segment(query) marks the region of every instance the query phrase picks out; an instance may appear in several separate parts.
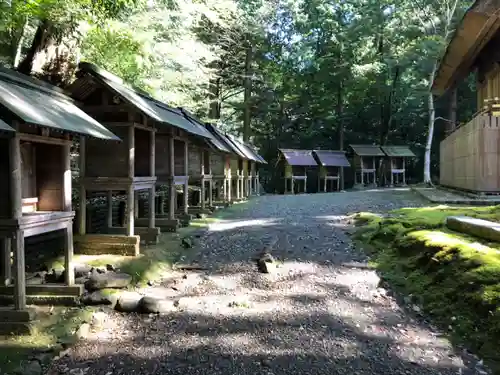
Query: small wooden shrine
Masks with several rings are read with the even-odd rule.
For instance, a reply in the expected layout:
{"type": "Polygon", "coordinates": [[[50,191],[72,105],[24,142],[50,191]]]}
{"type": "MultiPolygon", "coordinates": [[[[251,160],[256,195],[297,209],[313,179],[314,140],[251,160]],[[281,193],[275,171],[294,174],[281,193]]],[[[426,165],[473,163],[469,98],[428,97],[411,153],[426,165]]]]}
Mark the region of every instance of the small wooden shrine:
{"type": "Polygon", "coordinates": [[[389,186],[399,185],[406,186],[406,159],[416,157],[416,155],[412,152],[408,146],[381,146],[382,151],[385,153],[386,157],[383,162],[384,173],[384,177],[386,180],[386,185],[389,184],[389,186]]]}
{"type": "Polygon", "coordinates": [[[224,134],[224,133],[217,128],[215,124],[206,123],[206,127],[212,134],[228,152],[220,152],[212,154],[214,160],[213,179],[218,182],[219,186],[217,199],[223,203],[228,204],[232,202],[234,196],[231,188],[232,184],[231,177],[231,160],[237,160],[238,156],[237,151],[229,140],[224,134]]]}
{"type": "Polygon", "coordinates": [[[443,126],[447,129],[447,136],[440,144],[440,174],[439,181],[441,185],[461,190],[484,194],[500,194],[500,118],[500,70],[498,45],[500,41],[500,19],[498,15],[500,8],[498,1],[484,0],[476,0],[472,6],[467,10],[447,48],[436,74],[432,88],[433,95],[439,96],[447,96],[449,100],[449,113],[443,126]],[[468,78],[471,73],[475,73],[477,100],[477,111],[470,121],[457,127],[457,84],[468,78]]]}
{"type": "Polygon", "coordinates": [[[368,185],[377,186],[377,177],[376,173],[377,171],[378,161],[385,156],[379,145],[349,145],[352,151],[352,155],[354,171],[354,182],[355,186],[363,186],[368,185]]]}
{"type": "Polygon", "coordinates": [[[97,141],[108,140],[107,144],[115,144],[119,139],[104,127],[81,111],[61,90],[42,82],[8,70],[0,69],[0,116],[3,120],[0,124],[0,277],[0,295],[14,295],[14,311],[0,309],[0,332],[5,333],[29,331],[29,325],[32,315],[27,309],[27,297],[35,294],[77,296],[83,291],[80,285],[74,285],[73,242],[72,176],[70,162],[70,147],[74,136],[97,141]],[[62,230],[65,238],[65,286],[56,284],[26,285],[25,274],[25,238],[62,230]],[[11,250],[14,256],[14,281],[11,272],[11,250]]]}
{"type": "MultiPolygon", "coordinates": [[[[190,147],[190,163],[193,167],[191,168],[190,175],[192,182],[200,186],[200,207],[194,207],[189,211],[195,214],[200,213],[210,213],[214,206],[214,200],[215,184],[223,184],[225,177],[225,160],[230,151],[216,136],[209,131],[211,138],[194,140],[190,147]]],[[[206,125],[185,109],[181,109],[184,115],[192,124],[206,129],[206,125]]],[[[217,189],[218,192],[223,189],[217,189]]]]}
{"type": "MultiPolygon", "coordinates": [[[[73,97],[80,101],[83,109],[97,119],[120,134],[126,142],[112,148],[86,143],[81,164],[81,193],[82,205],[85,201],[84,195],[87,190],[107,190],[110,203],[113,191],[125,191],[127,196],[127,219],[126,228],[109,226],[108,231],[113,234],[122,234],[129,237],[138,234],[148,242],[156,242],[159,234],[159,228],[175,229],[177,225],[177,193],[176,186],[181,185],[183,189],[182,215],[188,216],[189,153],[188,149],[191,136],[206,138],[211,136],[207,130],[194,125],[187,120],[179,109],[175,109],[124,83],[120,78],[89,63],[81,63],[79,67],[78,78],[68,89],[73,97]],[[155,194],[156,186],[161,183],[168,184],[169,210],[167,218],[156,210],[155,194]],[[138,218],[138,193],[141,189],[148,191],[148,219],[138,218]],[[155,151],[158,146],[161,151],[160,155],[155,151]],[[161,177],[158,181],[157,172],[161,177]],[[113,154],[113,158],[106,157],[113,154]]],[[[80,217],[80,235],[86,234],[84,215],[80,217]]],[[[80,237],[79,242],[85,243],[84,237],[80,237]]],[[[101,239],[101,244],[107,243],[101,239]]]]}
{"type": "Polygon", "coordinates": [[[323,190],[323,192],[338,190],[340,190],[340,169],[346,167],[350,167],[350,164],[346,156],[345,151],[321,150],[313,150],[313,155],[319,166],[318,183],[318,190],[323,190]],[[335,189],[333,188],[335,183],[335,189]]]}
{"type": "Polygon", "coordinates": [[[295,184],[301,182],[302,188],[298,188],[305,194],[307,191],[307,175],[308,169],[317,168],[317,164],[312,154],[312,150],[281,149],[279,149],[279,155],[276,164],[281,173],[281,177],[284,181],[284,194],[293,194],[299,190],[295,190],[295,184]]]}

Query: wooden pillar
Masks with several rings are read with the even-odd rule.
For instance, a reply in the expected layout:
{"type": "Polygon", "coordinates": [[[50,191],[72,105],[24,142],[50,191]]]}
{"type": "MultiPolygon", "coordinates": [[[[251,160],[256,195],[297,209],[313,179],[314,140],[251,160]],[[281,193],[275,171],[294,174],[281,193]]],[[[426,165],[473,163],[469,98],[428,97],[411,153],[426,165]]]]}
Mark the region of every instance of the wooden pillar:
{"type": "Polygon", "coordinates": [[[200,166],[201,186],[200,195],[200,205],[202,209],[205,209],[205,187],[206,189],[205,182],[205,178],[204,151],[202,148],[200,151],[200,157],[201,161],[200,166]]]}
{"type": "Polygon", "coordinates": [[[170,137],[169,140],[169,155],[170,173],[169,196],[169,219],[174,221],[175,217],[176,205],[175,206],[176,200],[175,175],[175,165],[174,138],[170,137]]]}
{"type": "Polygon", "coordinates": [[[304,168],[304,191],[302,192],[306,193],[307,191],[307,170],[308,169],[304,168]]]}
{"type": "MultiPolygon", "coordinates": [[[[70,144],[65,144],[62,148],[62,155],[64,171],[63,178],[63,209],[67,212],[72,212],[72,202],[71,198],[72,194],[72,186],[71,188],[72,180],[70,154],[70,144]]],[[[72,222],[67,224],[65,240],[65,279],[66,285],[73,285],[75,277],[74,272],[73,257],[74,253],[73,244],[73,233],[72,222]]]]}
{"type": "Polygon", "coordinates": [[[107,225],[109,228],[113,226],[113,193],[111,190],[107,192],[107,225]]]}
{"type": "MultiPolygon", "coordinates": [[[[135,213],[136,209],[135,204],[134,187],[132,182],[128,188],[127,197],[127,236],[134,236],[134,223],[135,213]]],[[[130,124],[128,128],[128,147],[129,151],[128,164],[128,178],[133,179],[135,175],[135,129],[133,124],[130,124]]]]}
{"type": "Polygon", "coordinates": [[[291,182],[291,194],[294,194],[294,181],[295,183],[294,179],[293,174],[290,180],[291,182]]]}
{"type": "Polygon", "coordinates": [[[86,139],[83,135],[80,138],[79,163],[79,180],[80,186],[79,209],[79,234],[82,235],[86,234],[86,190],[84,184],[84,180],[86,173],[86,139]]]}
{"type": "Polygon", "coordinates": [[[213,181],[211,178],[208,183],[209,187],[208,191],[209,195],[209,207],[213,207],[213,181]]]}
{"type": "Polygon", "coordinates": [[[7,237],[0,239],[0,281],[0,286],[6,286],[10,285],[12,276],[11,269],[12,269],[11,260],[11,239],[7,237]]]}
{"type": "Polygon", "coordinates": [[[393,162],[392,158],[389,158],[390,169],[390,173],[391,187],[395,186],[394,185],[394,181],[393,166],[393,162]]]}
{"type": "Polygon", "coordinates": [[[406,185],[406,166],[405,159],[404,157],[402,158],[403,164],[403,181],[402,183],[405,187],[406,185]]]}
{"type": "Polygon", "coordinates": [[[361,185],[364,185],[364,170],[363,159],[364,158],[360,157],[361,169],[361,185]]]}
{"type": "Polygon", "coordinates": [[[184,185],[184,195],[183,210],[184,214],[188,214],[189,191],[188,189],[189,181],[189,173],[188,162],[189,156],[188,147],[188,143],[186,140],[184,143],[184,173],[186,177],[186,179],[184,185]]]}
{"type": "MultiPolygon", "coordinates": [[[[11,214],[12,219],[17,220],[22,220],[22,207],[21,162],[20,139],[18,133],[10,139],[10,145],[9,149],[10,155],[10,188],[11,214]]],[[[14,295],[14,305],[16,310],[22,310],[26,308],[26,288],[25,265],[24,240],[24,232],[21,230],[15,230],[12,241],[14,257],[15,280],[14,295]]]]}
{"type": "MultiPolygon", "coordinates": [[[[156,211],[155,206],[155,184],[149,189],[148,202],[148,220],[149,228],[155,228],[155,215],[156,211]]],[[[150,152],[149,175],[153,177],[155,176],[155,131],[153,128],[150,132],[150,152]]]]}

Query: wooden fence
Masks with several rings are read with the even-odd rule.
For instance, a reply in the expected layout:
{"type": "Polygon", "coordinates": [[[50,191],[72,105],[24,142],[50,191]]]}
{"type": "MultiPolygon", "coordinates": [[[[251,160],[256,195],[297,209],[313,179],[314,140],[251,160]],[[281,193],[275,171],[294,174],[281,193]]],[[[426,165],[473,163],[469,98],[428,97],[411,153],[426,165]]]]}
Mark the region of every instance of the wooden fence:
{"type": "Polygon", "coordinates": [[[473,192],[492,193],[500,193],[500,127],[500,119],[484,112],[474,117],[471,121],[457,129],[441,142],[440,147],[440,184],[446,186],[473,192]]]}

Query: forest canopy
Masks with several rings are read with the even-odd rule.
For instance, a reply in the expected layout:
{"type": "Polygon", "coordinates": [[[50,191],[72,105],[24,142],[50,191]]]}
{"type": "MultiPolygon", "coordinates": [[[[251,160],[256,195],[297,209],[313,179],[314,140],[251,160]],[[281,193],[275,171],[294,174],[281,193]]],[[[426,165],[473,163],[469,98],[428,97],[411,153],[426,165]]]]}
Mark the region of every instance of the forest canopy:
{"type": "MultiPolygon", "coordinates": [[[[89,61],[115,73],[131,84],[174,106],[183,106],[205,120],[219,121],[229,130],[253,143],[272,166],[277,156],[277,148],[311,148],[345,149],[349,143],[408,144],[421,156],[413,174],[421,181],[430,114],[429,89],[440,59],[457,23],[471,2],[460,0],[353,0],[336,2],[324,0],[123,0],[0,0],[0,58],[2,65],[36,76],[63,87],[71,82],[78,61],[89,61]]],[[[458,86],[458,121],[468,121],[474,110],[474,87],[469,80],[458,86]]],[[[447,124],[436,120],[431,165],[433,174],[437,173],[437,147],[447,124]]],[[[448,117],[448,101],[446,96],[435,102],[436,117],[448,117]]]]}

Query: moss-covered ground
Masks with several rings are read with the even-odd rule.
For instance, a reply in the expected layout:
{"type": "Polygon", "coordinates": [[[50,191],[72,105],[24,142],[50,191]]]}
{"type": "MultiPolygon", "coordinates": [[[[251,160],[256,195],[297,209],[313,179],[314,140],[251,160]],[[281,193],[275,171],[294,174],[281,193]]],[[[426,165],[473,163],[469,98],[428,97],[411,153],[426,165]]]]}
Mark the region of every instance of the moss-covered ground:
{"type": "MultiPolygon", "coordinates": [[[[130,274],[133,278],[131,286],[161,279],[164,274],[168,272],[175,263],[181,261],[186,252],[195,250],[194,249],[182,247],[182,239],[188,237],[195,243],[194,235],[197,231],[205,229],[211,224],[226,219],[230,219],[232,215],[242,209],[247,203],[242,203],[216,212],[209,218],[192,220],[190,226],[181,228],[175,233],[162,233],[159,244],[141,248],[141,256],[133,257],[106,255],[95,256],[75,255],[74,262],[88,264],[92,266],[104,266],[108,264],[112,264],[123,272],[130,274]]],[[[55,346],[59,342],[67,342],[72,340],[74,332],[82,322],[89,321],[93,310],[89,308],[75,308],[48,306],[34,307],[37,319],[33,326],[33,334],[29,336],[0,336],[0,374],[8,374],[18,368],[21,361],[27,359],[38,350],[55,346]]],[[[46,266],[50,269],[55,268],[62,268],[65,260],[62,257],[45,261],[46,266]]],[[[114,293],[116,290],[106,290],[105,293],[114,293]]]]}
{"type": "Polygon", "coordinates": [[[432,320],[450,333],[452,340],[464,344],[490,364],[496,374],[500,372],[500,244],[484,242],[476,238],[447,230],[444,225],[446,217],[456,215],[465,215],[500,222],[500,206],[478,207],[457,207],[435,206],[420,208],[409,208],[392,211],[385,217],[370,213],[360,213],[354,216],[356,223],[359,227],[354,237],[368,244],[375,264],[384,279],[397,290],[413,297],[415,301],[432,320]]]}

